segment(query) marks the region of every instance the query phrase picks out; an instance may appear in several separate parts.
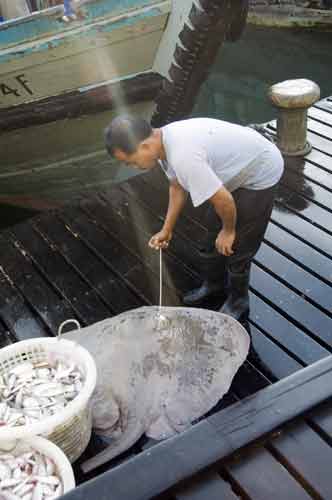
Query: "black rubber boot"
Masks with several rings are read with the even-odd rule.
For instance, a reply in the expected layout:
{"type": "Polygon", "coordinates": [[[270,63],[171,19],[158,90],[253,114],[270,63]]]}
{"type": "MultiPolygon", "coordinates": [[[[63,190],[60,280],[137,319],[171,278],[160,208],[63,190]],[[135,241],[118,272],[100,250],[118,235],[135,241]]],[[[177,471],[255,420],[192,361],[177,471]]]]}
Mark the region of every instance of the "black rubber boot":
{"type": "Polygon", "coordinates": [[[237,320],[243,319],[243,318],[248,316],[249,312],[249,297],[248,293],[249,287],[249,280],[250,272],[249,270],[242,273],[236,273],[229,271],[228,274],[229,295],[226,301],[220,310],[220,312],[231,316],[237,320]]]}
{"type": "Polygon", "coordinates": [[[226,286],[226,267],[225,258],[214,250],[212,253],[200,252],[201,268],[202,276],[204,280],[201,285],[201,286],[186,293],[183,297],[183,302],[185,306],[192,307],[199,306],[212,296],[222,295],[225,294],[226,286]]]}
{"type": "Polygon", "coordinates": [[[224,291],[224,288],[220,282],[216,283],[206,280],[205,280],[200,287],[197,288],[190,291],[183,296],[183,302],[185,306],[191,307],[196,306],[201,304],[205,301],[212,296],[224,291]]]}

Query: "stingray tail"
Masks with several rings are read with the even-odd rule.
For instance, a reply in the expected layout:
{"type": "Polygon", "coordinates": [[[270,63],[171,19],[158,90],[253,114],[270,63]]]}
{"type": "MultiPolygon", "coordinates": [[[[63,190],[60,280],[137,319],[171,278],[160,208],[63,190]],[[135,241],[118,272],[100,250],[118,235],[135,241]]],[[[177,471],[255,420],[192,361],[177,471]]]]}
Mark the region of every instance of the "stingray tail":
{"type": "Polygon", "coordinates": [[[102,465],[106,463],[131,447],[144,433],[144,429],[140,428],[135,428],[128,432],[127,434],[110,445],[104,450],[93,457],[84,462],[81,466],[82,472],[87,473],[102,465]]]}

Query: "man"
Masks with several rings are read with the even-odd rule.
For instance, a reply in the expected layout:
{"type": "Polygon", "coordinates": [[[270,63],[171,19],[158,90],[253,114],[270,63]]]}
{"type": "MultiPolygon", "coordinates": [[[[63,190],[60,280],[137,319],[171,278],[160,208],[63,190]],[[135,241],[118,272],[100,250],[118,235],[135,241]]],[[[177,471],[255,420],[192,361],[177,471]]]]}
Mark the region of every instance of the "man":
{"type": "Polygon", "coordinates": [[[248,295],[250,264],[262,241],[271,213],[277,184],[283,172],[283,159],[277,147],[253,129],[210,118],[197,118],[174,122],[160,129],[154,129],[144,120],[140,118],[119,116],[113,120],[105,132],[106,145],[110,154],[119,160],[143,170],[149,170],[159,164],[165,172],[170,182],[168,211],[161,231],[153,236],[149,242],[150,247],[157,249],[167,247],[172,237],[174,227],[189,193],[195,207],[209,200],[215,215],[214,232],[210,230],[209,235],[214,234],[213,244],[203,256],[208,256],[202,286],[184,296],[184,303],[191,306],[199,304],[212,294],[221,293],[228,285],[228,297],[220,311],[239,319],[249,313],[249,299],[248,295]]]}

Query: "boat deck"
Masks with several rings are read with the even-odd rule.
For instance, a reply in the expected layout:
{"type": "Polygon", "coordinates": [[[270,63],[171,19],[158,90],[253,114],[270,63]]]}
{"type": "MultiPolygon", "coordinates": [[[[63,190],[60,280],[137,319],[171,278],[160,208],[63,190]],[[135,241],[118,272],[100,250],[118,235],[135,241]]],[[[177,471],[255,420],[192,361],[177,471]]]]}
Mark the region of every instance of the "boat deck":
{"type": "MultiPolygon", "coordinates": [[[[160,228],[167,206],[167,181],[158,170],[148,174],[140,175],[61,210],[48,212],[3,232],[0,236],[0,331],[3,344],[32,337],[55,335],[59,324],[67,318],[76,318],[84,326],[132,308],[157,303],[159,291],[159,255],[146,246],[149,236],[160,228]]],[[[253,265],[250,290],[251,312],[249,323],[253,344],[258,356],[247,361],[239,371],[228,394],[211,413],[211,418],[221,418],[225,411],[232,420],[236,417],[236,402],[263,390],[272,390],[278,380],[285,379],[305,367],[330,356],[332,349],[332,217],[332,98],[326,98],[309,110],[309,137],[314,149],[305,159],[288,161],[275,208],[263,243],[253,265]]],[[[332,490],[330,467],[332,456],[332,404],[328,401],[303,417],[234,454],[225,453],[218,458],[228,457],[206,469],[210,463],[203,460],[192,468],[198,473],[186,483],[179,482],[189,476],[178,471],[177,480],[164,483],[174,488],[161,493],[151,487],[151,496],[137,493],[133,498],[151,498],[158,493],[160,500],[212,500],[216,498],[234,499],[238,496],[251,499],[282,498],[330,498],[332,490]]],[[[189,204],[178,223],[172,243],[164,256],[165,271],[164,303],[168,305],[181,304],[181,294],[199,283],[198,250],[206,232],[205,207],[193,209],[189,204]]],[[[164,449],[143,437],[133,448],[102,470],[122,464],[109,471],[109,488],[123,470],[136,476],[127,458],[146,458],[150,450],[164,449]]],[[[208,445],[209,439],[199,431],[202,421],[191,429],[190,441],[208,445]]],[[[176,470],[168,469],[155,452],[155,474],[176,475],[176,470]]],[[[73,492],[69,498],[83,498],[88,482],[73,492]]],[[[190,462],[191,449],[181,449],[190,462]]],[[[146,472],[145,481],[154,475],[152,468],[146,472]]],[[[280,424],[287,419],[281,406],[280,424]]],[[[110,490],[106,488],[103,496],[97,498],[110,498],[110,490]]],[[[113,498],[130,499],[128,492],[113,498]]],[[[332,391],[326,386],[326,397],[330,397],[332,391]]],[[[103,488],[104,474],[97,482],[103,488]]],[[[218,302],[209,304],[211,308],[218,308],[218,302]]],[[[255,424],[248,429],[249,440],[255,424]]],[[[274,134],[274,123],[267,127],[274,134]]],[[[99,445],[94,439],[91,448],[99,445]]],[[[84,479],[77,473],[78,482],[84,479]]],[[[301,375],[298,384],[301,388],[301,375]]]]}

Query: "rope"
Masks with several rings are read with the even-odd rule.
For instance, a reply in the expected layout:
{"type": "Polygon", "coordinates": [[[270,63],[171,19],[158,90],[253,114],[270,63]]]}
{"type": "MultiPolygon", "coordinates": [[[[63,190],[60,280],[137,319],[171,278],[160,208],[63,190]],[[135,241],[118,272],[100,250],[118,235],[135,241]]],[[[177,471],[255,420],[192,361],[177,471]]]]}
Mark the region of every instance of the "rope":
{"type": "Polygon", "coordinates": [[[157,315],[158,320],[157,323],[157,328],[160,329],[164,329],[167,327],[168,323],[167,318],[161,313],[162,307],[162,292],[163,272],[162,251],[161,247],[160,249],[159,258],[159,312],[157,315]]]}
{"type": "Polygon", "coordinates": [[[159,282],[160,280],[159,287],[159,307],[161,311],[162,303],[162,248],[160,248],[159,259],[159,282]]]}

